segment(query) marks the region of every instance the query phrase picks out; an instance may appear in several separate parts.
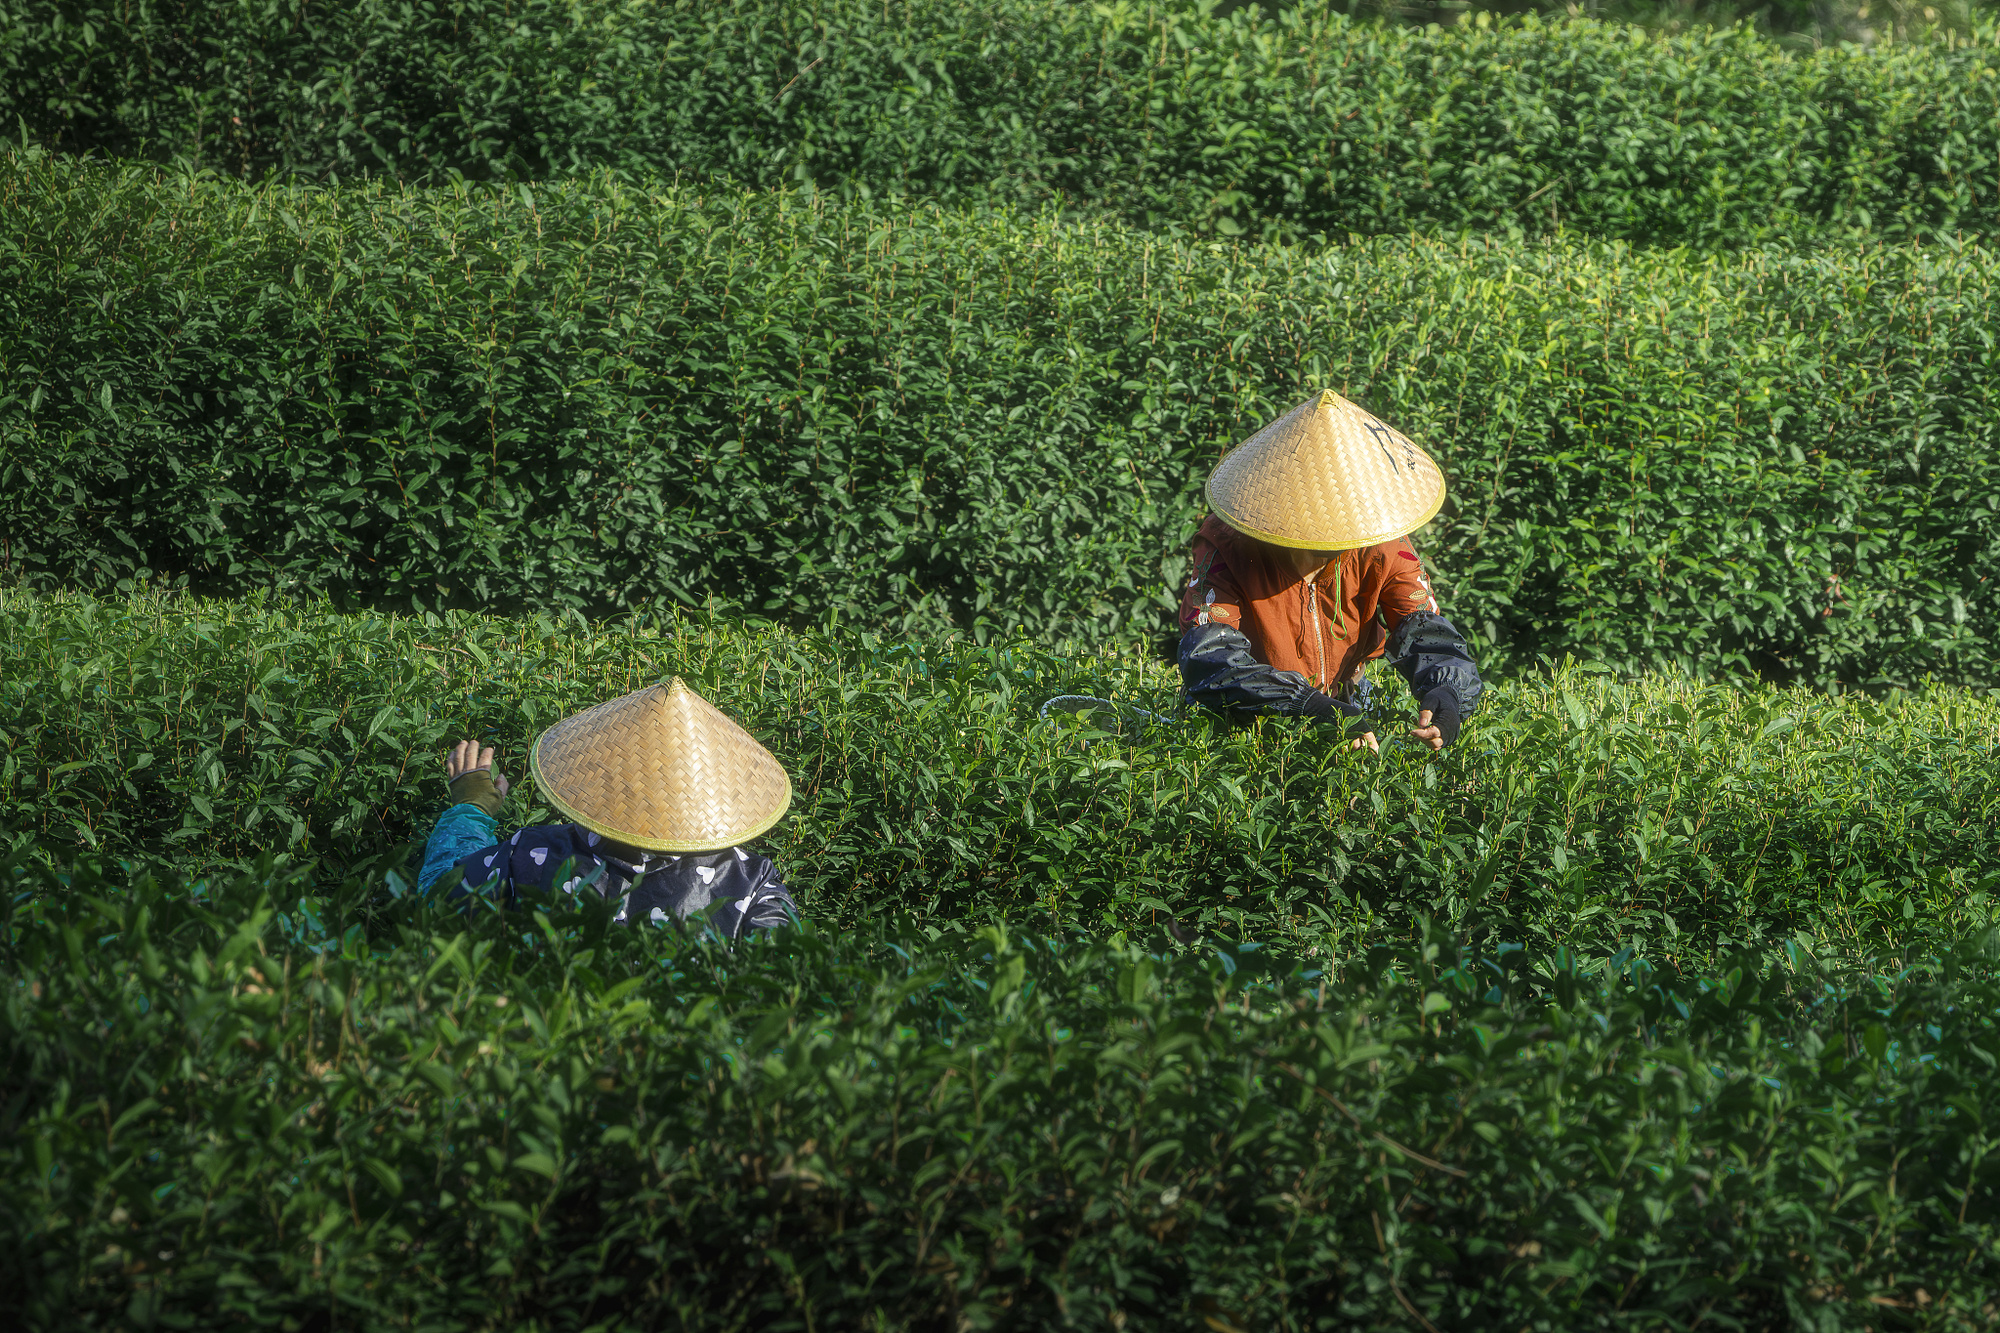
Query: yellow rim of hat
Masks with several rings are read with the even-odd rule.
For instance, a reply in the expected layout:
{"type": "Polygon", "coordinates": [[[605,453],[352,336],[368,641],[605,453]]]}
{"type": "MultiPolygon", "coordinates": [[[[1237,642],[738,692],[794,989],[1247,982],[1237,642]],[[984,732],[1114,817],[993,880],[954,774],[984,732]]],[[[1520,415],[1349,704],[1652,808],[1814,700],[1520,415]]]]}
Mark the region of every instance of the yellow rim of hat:
{"type": "Polygon", "coordinates": [[[541,797],[580,826],[637,849],[676,853],[713,851],[739,845],[771,829],[787,813],[793,793],[789,777],[777,759],[743,728],[676,678],[585,710],[550,727],[534,743],[529,762],[541,797]]]}
{"type": "Polygon", "coordinates": [[[1335,551],[1371,546],[1408,534],[1431,520],[1440,511],[1446,495],[1444,476],[1433,459],[1412,441],[1340,395],[1324,390],[1257,432],[1226,455],[1211,474],[1204,488],[1211,510],[1238,532],[1275,545],[1298,549],[1335,551]]]}

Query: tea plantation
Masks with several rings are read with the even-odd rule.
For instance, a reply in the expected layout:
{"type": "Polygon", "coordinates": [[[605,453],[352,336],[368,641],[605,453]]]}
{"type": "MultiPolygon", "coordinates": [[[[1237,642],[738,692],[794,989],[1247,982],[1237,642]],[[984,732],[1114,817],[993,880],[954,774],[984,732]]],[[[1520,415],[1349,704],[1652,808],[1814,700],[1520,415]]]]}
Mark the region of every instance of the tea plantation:
{"type": "Polygon", "coordinates": [[[593,0],[364,0],[322,7],[251,0],[12,0],[0,13],[0,133],[70,152],[192,163],[240,178],[536,181],[599,167],[636,179],[728,179],[748,186],[806,188],[844,200],[905,198],[976,210],[1046,204],[1136,224],[1269,239],[1466,230],[1500,236],[1568,232],[1654,244],[1728,248],[1775,239],[1943,240],[1991,234],[2000,223],[2000,160],[1991,137],[2000,106],[2000,36],[1990,15],[1934,40],[1790,52],[1743,27],[1668,35],[1613,23],[1478,19],[1444,30],[1358,24],[1346,4],[1222,5],[1185,0],[1099,5],[1057,0],[680,0],[669,5],[593,0]]]}
{"type": "Polygon", "coordinates": [[[1574,652],[1630,673],[1659,668],[1838,685],[1986,682],[2000,636],[1991,589],[2000,577],[2000,364],[1990,318],[2000,260],[1978,244],[1690,254],[1587,241],[1398,238],[1324,249],[1175,241],[1103,223],[826,203],[800,194],[622,184],[605,176],[510,187],[262,187],[17,153],[0,160],[0,232],[13,282],[0,289],[0,572],[34,587],[116,589],[155,580],[232,596],[255,588],[323,591],[349,604],[603,612],[714,599],[792,622],[985,635],[1025,626],[1046,643],[1112,644],[1159,632],[1214,459],[1318,385],[1342,390],[1436,451],[1452,486],[1446,511],[1418,538],[1489,667],[1503,672],[1574,652]]]}
{"type": "Polygon", "coordinates": [[[0,568],[0,1328],[63,1329],[1682,1330],[1990,1329],[2000,1313],[2000,699],[1991,679],[2000,542],[1994,231],[2000,184],[1995,29],[1804,53],[1754,35],[1530,19],[1396,30],[1310,7],[954,2],[19,3],[0,6],[0,568]],[[1491,682],[1485,705],[1442,755],[1399,743],[1409,701],[1385,671],[1379,755],[1280,719],[1235,729],[1184,707],[1160,650],[1205,471],[1231,443],[1322,385],[1358,398],[1440,458],[1451,498],[1417,540],[1491,682]],[[450,741],[479,736],[517,782],[506,824],[548,820],[523,759],[541,728],[586,705],[676,674],[759,736],[793,776],[793,812],[763,841],[807,915],[799,929],[734,945],[684,930],[615,928],[590,894],[461,913],[412,891],[450,741]],[[1119,718],[1041,713],[1073,692],[1118,700],[1119,718]]]}
{"type": "MultiPolygon", "coordinates": [[[[1169,669],[1139,656],[1057,656],[1038,646],[761,628],[692,614],[623,619],[356,614],[274,601],[7,596],[0,807],[17,834],[7,948],[12,1133],[3,1144],[8,1282],[36,1322],[484,1326],[835,1325],[1402,1326],[1414,1308],[1439,1327],[1688,1323],[1719,1307],[1753,1327],[1902,1310],[1973,1323],[1999,1283],[1992,962],[2000,705],[1943,689],[1886,701],[1565,670],[1516,678],[1443,759],[1391,747],[1371,758],[1287,724],[1234,732],[1174,712],[1169,669]],[[668,932],[628,932],[574,901],[467,919],[411,895],[408,844],[440,805],[437,754],[461,733],[491,737],[512,769],[537,728],[591,700],[678,673],[766,738],[797,778],[799,802],[771,848],[813,917],[805,932],[737,949],[668,932]],[[1037,717],[1042,698],[1084,689],[1168,714],[1114,733],[1037,717]]],[[[545,818],[525,783],[515,817],[545,818]]]]}

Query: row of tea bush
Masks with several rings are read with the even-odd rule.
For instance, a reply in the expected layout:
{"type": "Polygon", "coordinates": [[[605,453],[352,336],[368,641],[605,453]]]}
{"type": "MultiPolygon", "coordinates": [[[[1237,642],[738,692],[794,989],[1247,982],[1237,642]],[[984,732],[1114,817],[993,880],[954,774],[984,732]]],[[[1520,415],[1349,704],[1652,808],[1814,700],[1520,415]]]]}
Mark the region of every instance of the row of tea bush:
{"type": "Polygon", "coordinates": [[[2000,107],[2000,62],[1990,21],[1965,38],[1791,53],[1743,28],[1668,36],[1584,20],[1416,29],[1360,25],[1323,2],[1217,11],[1211,2],[1080,5],[1067,0],[714,0],[642,5],[603,0],[385,0],[317,7],[216,0],[34,0],[10,5],[0,23],[0,128],[73,151],[189,159],[230,173],[534,180],[590,165],[646,175],[813,187],[847,197],[913,196],[978,207],[1057,200],[1145,225],[1173,224],[1275,238],[1435,229],[1522,233],[1565,229],[1637,241],[1729,246],[1774,236],[1929,237],[1991,230],[2000,219],[2000,160],[1991,131],[2000,107]]]}
{"type": "MultiPolygon", "coordinates": [[[[686,615],[583,626],[575,618],[341,615],[322,606],[0,595],[0,824],[39,841],[198,875],[280,852],[335,879],[367,858],[407,856],[443,807],[442,753],[458,737],[481,736],[520,785],[508,821],[546,822],[522,759],[538,731],[571,712],[676,674],[763,739],[791,771],[798,796],[768,846],[814,922],[841,929],[901,912],[928,926],[1037,911],[1064,928],[1151,938],[1172,924],[1253,938],[1292,952],[1351,952],[1409,935],[1418,909],[1451,923],[1476,906],[1536,947],[1642,950],[1663,967],[1708,968],[1739,944],[1795,938],[1824,953],[1871,945],[1934,949],[1990,923],[2000,879],[2000,703],[1941,689],[1882,703],[1790,690],[1701,687],[1677,676],[1625,683],[1573,667],[1499,683],[1457,746],[1439,756],[1391,745],[1377,758],[1348,752],[1343,737],[1279,720],[1236,731],[1176,711],[1174,670],[1137,657],[1060,657],[1030,642],[978,645],[845,630],[807,634],[686,615]],[[1120,700],[1166,719],[1111,732],[1039,717],[1050,696],[1081,693],[1120,700]]],[[[1381,734],[1392,736],[1411,711],[1400,681],[1387,675],[1381,734]]]]}
{"type": "Polygon", "coordinates": [[[86,863],[58,875],[24,849],[0,860],[0,1036],[6,1096],[0,1107],[0,1280],[18,1328],[871,1328],[1535,1329],[1984,1327],[2000,1294],[2000,1087],[1992,930],[1932,961],[1827,967],[1799,947],[1728,957],[1713,975],[1673,978],[1626,954],[1589,966],[1475,926],[1310,967],[1237,944],[1171,954],[1053,929],[878,924],[838,938],[810,928],[733,948],[671,929],[613,927],[588,901],[467,919],[420,901],[380,871],[310,892],[273,869],[196,883],[86,863]]]}
{"type": "Polygon", "coordinates": [[[1589,243],[1388,240],[1332,250],[1164,240],[1111,225],[828,204],[791,193],[633,189],[603,177],[538,187],[261,187],[14,152],[0,164],[0,544],[0,578],[35,586],[117,588],[152,576],[214,594],[295,587],[376,605],[579,608],[591,615],[660,601],[729,602],[804,624],[834,615],[873,629],[1028,629],[1046,642],[1112,642],[1161,633],[1212,462],[1231,445],[1321,386],[1343,391],[1429,447],[1451,479],[1447,509],[1418,535],[1455,617],[1496,669],[1570,652],[1617,666],[1851,684],[1988,679],[2000,575],[1993,253],[1971,245],[1698,255],[1589,243]]]}

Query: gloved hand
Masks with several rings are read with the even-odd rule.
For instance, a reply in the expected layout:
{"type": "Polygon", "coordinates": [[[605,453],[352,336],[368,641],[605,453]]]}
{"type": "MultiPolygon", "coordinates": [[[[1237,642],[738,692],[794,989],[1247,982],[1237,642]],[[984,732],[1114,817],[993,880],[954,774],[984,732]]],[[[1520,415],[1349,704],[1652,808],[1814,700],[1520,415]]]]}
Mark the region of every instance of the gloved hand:
{"type": "Polygon", "coordinates": [[[1411,738],[1426,744],[1433,750],[1439,750],[1456,740],[1461,728],[1461,719],[1458,697],[1448,687],[1437,687],[1423,699],[1417,727],[1408,732],[1411,738]]]}
{"type": "Polygon", "coordinates": [[[497,816],[510,788],[510,783],[498,768],[493,748],[481,748],[475,741],[465,740],[458,743],[445,759],[452,803],[478,805],[491,816],[497,816]]]}

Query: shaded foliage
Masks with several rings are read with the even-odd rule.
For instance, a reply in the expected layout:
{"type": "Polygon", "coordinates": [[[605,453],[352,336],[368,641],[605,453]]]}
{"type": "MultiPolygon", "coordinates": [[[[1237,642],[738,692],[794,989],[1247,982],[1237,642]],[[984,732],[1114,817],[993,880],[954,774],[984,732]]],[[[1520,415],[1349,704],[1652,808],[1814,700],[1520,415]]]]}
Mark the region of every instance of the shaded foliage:
{"type": "MultiPolygon", "coordinates": [[[[51,146],[123,156],[183,157],[230,173],[530,180],[593,165],[640,175],[812,187],[847,197],[912,196],[977,207],[1058,200],[1128,220],[1279,238],[1430,229],[1531,232],[1562,228],[1637,241],[1729,246],[1772,236],[1865,235],[1896,239],[1991,231],[2000,212],[2000,161],[1991,132],[2000,103],[1992,23],[1940,40],[1792,54],[1743,28],[1661,35],[1614,23],[1533,21],[1423,30],[1358,24],[1326,3],[1219,12],[1212,3],[1084,5],[1067,0],[616,3],[612,0],[377,0],[321,6],[250,0],[13,0],[0,10],[0,125],[51,146]]],[[[1901,0],[1878,0],[1880,25],[1901,0]]]]}
{"type": "Polygon", "coordinates": [[[1,1275],[25,1327],[594,1327],[1075,1327],[1408,1328],[1414,1312],[1441,1328],[1975,1325],[1996,1290],[1994,947],[1990,933],[1935,963],[1825,969],[1800,949],[1733,957],[1711,978],[1665,978],[1627,954],[1587,969],[1570,953],[1525,951],[1482,929],[1368,951],[1328,974],[1237,944],[1176,956],[1028,930],[794,932],[737,949],[663,929],[618,930],[587,903],[466,919],[425,906],[374,873],[311,893],[271,869],[197,884],[82,865],[62,877],[19,855],[4,863],[4,1131],[0,1136],[1,1275]]]}

